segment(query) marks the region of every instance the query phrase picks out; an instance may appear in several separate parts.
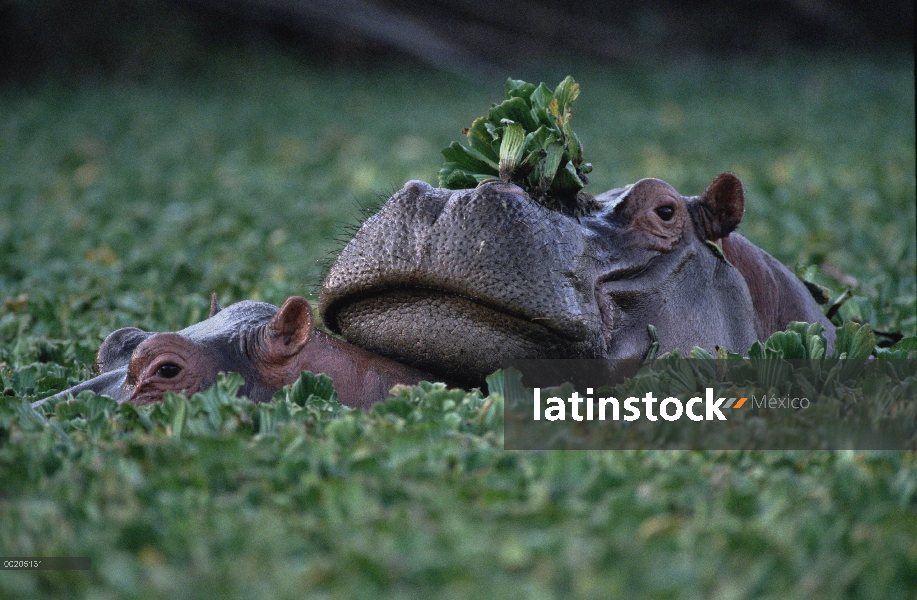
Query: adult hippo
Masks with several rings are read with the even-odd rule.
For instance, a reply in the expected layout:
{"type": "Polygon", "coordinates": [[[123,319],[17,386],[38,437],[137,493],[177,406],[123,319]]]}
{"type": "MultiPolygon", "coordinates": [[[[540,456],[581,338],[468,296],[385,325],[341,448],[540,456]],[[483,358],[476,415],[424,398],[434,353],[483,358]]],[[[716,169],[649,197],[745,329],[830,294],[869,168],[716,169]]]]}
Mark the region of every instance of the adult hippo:
{"type": "Polygon", "coordinates": [[[684,197],[666,182],[652,178],[598,195],[587,213],[576,217],[543,207],[515,185],[502,182],[486,183],[473,190],[440,190],[420,181],[410,181],[364,224],[339,255],[323,283],[319,309],[327,326],[361,347],[459,382],[479,385],[485,376],[516,358],[644,358],[651,344],[647,325],[657,327],[661,352],[698,346],[714,352],[717,346],[741,352],[793,321],[821,322],[831,344],[835,331],[802,282],[782,264],[735,232],[744,212],[744,189],[738,177],[726,172],[716,177],[700,197],[684,197]]]}
{"type": "Polygon", "coordinates": [[[246,382],[240,393],[257,402],[269,401],[277,390],[295,381],[303,369],[325,374],[332,378],[340,402],[351,407],[367,407],[386,398],[395,384],[415,384],[422,380],[434,380],[431,375],[368,352],[314,329],[312,311],[308,302],[300,297],[291,297],[279,308],[268,303],[244,301],[222,308],[213,296],[209,318],[177,332],[153,333],[130,327],[113,331],[100,346],[96,361],[97,377],[55,395],[62,398],[87,390],[124,402],[142,405],[160,401],[168,391],[189,395],[212,386],[219,372],[239,372],[246,382]]]}

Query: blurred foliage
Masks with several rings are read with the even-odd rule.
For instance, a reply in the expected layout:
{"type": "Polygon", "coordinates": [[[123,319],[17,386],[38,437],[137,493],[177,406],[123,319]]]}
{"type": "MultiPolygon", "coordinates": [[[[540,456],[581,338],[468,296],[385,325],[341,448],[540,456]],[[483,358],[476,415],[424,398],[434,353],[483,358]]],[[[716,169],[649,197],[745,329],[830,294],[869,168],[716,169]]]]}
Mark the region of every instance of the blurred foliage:
{"type": "Polygon", "coordinates": [[[0,397],[0,475],[4,499],[0,504],[0,545],[8,555],[90,556],[92,571],[5,572],[0,597],[226,597],[405,597],[710,598],[728,594],[748,598],[910,598],[917,581],[917,520],[917,460],[912,452],[508,452],[503,450],[503,397],[496,391],[485,397],[428,383],[399,390],[394,397],[366,412],[337,405],[325,378],[308,374],[261,406],[234,396],[242,381],[235,375],[222,377],[215,387],[188,400],[171,394],[160,404],[139,408],[86,393],[34,410],[16,398],[0,397]]]}

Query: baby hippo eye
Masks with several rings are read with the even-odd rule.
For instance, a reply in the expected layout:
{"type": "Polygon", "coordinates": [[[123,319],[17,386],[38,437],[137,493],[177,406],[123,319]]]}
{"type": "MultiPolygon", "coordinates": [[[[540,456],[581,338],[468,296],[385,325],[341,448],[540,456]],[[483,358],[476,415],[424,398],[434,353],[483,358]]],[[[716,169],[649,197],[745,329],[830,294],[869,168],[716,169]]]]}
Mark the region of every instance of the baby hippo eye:
{"type": "Polygon", "coordinates": [[[181,367],[172,363],[165,363],[158,368],[156,372],[157,375],[166,379],[171,379],[177,376],[181,372],[181,367]]]}
{"type": "Polygon", "coordinates": [[[655,211],[657,214],[663,221],[667,221],[671,220],[674,215],[674,208],[671,206],[660,206],[655,211]]]}

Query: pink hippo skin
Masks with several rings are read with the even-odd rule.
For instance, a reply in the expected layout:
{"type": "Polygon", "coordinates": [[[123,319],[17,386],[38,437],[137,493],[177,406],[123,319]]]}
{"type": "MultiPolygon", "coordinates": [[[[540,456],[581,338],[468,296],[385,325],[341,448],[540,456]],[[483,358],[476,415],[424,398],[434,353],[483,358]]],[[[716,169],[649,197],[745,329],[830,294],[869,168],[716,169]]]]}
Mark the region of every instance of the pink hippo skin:
{"type": "Polygon", "coordinates": [[[167,390],[189,395],[212,386],[219,372],[239,372],[246,381],[240,392],[256,402],[269,401],[276,391],[295,381],[303,370],[326,374],[333,379],[340,403],[353,407],[367,407],[386,398],[390,389],[397,384],[413,385],[422,380],[433,380],[433,376],[344,342],[315,329],[310,304],[302,297],[291,297],[279,308],[266,303],[243,301],[222,309],[213,297],[210,318],[177,332],[153,333],[134,328],[124,328],[111,333],[102,344],[97,355],[97,377],[59,393],[57,397],[67,397],[88,389],[119,401],[142,405],[160,401],[167,390]]]}

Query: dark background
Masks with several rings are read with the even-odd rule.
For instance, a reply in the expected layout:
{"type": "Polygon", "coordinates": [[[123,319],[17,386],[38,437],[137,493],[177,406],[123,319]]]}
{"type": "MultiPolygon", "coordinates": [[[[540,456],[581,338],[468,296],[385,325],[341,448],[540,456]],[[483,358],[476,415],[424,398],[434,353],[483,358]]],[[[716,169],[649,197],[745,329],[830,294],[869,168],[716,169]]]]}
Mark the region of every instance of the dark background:
{"type": "Polygon", "coordinates": [[[726,3],[705,0],[646,2],[632,0],[609,2],[575,0],[562,6],[550,1],[419,0],[130,0],[0,0],[0,79],[25,81],[43,75],[68,78],[96,75],[136,78],[152,70],[199,70],[195,57],[217,46],[278,42],[302,58],[351,64],[406,56],[472,79],[487,78],[533,60],[551,61],[576,56],[610,64],[681,57],[687,54],[770,55],[807,50],[847,53],[913,54],[914,4],[908,0],[878,0],[866,3],[843,0],[742,0],[726,3]]]}

